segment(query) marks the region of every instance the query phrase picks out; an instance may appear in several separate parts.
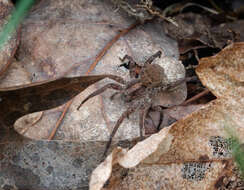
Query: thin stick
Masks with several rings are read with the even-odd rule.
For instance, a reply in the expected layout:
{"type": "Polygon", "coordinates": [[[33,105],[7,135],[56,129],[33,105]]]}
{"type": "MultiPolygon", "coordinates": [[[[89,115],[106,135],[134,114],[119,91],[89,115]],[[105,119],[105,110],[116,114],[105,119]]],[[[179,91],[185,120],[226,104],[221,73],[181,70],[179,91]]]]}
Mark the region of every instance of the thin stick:
{"type": "Polygon", "coordinates": [[[58,120],[56,124],[54,129],[52,131],[48,138],[48,140],[52,140],[54,137],[62,121],[70,106],[74,99],[72,99],[66,103],[63,111],[62,114],[58,120]]]}
{"type": "Polygon", "coordinates": [[[123,30],[118,34],[110,41],[109,41],[99,54],[96,56],[95,60],[91,65],[86,73],[87,74],[88,74],[92,71],[93,71],[97,64],[106,53],[112,46],[114,43],[118,41],[121,37],[125,35],[133,29],[137,27],[137,26],[141,23],[137,22],[135,23],[129,27],[123,30]]]}
{"type": "Polygon", "coordinates": [[[198,99],[203,96],[204,96],[210,92],[208,89],[205,89],[205,90],[198,94],[192,97],[181,104],[179,105],[184,106],[198,99]]]}

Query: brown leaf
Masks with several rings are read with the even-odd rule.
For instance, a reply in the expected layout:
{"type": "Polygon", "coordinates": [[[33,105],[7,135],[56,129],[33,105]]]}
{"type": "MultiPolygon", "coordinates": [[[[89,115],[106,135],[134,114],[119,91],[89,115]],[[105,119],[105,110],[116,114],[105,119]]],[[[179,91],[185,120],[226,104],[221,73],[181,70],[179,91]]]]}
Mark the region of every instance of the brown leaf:
{"type": "Polygon", "coordinates": [[[98,76],[85,76],[69,78],[63,78],[36,83],[7,88],[0,88],[0,113],[1,127],[6,126],[11,127],[18,118],[29,113],[40,111],[53,108],[65,103],[72,98],[92,84],[93,84],[107,77],[109,75],[102,75],[98,76]]]}
{"type": "Polygon", "coordinates": [[[174,18],[178,24],[178,28],[170,23],[164,23],[164,29],[168,35],[175,39],[179,42],[179,46],[180,54],[183,54],[190,50],[208,47],[221,49],[232,42],[243,41],[241,40],[243,37],[241,32],[243,27],[238,27],[242,21],[236,21],[231,23],[227,23],[213,24],[215,22],[211,18],[207,16],[194,13],[181,13],[174,18]]]}

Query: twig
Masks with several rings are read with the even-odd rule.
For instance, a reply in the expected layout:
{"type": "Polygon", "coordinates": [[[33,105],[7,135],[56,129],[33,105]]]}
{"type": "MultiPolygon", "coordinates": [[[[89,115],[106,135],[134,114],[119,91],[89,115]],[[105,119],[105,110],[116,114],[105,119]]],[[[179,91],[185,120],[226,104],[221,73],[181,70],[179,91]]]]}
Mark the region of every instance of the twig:
{"type": "Polygon", "coordinates": [[[106,53],[112,46],[114,43],[118,41],[121,37],[125,35],[130,31],[136,27],[141,23],[137,22],[135,23],[129,27],[120,31],[120,33],[116,35],[113,39],[109,41],[106,45],[100,52],[96,57],[94,62],[91,65],[86,73],[87,74],[88,74],[92,71],[93,71],[97,64],[106,53]]]}
{"type": "Polygon", "coordinates": [[[56,124],[54,129],[52,131],[48,138],[48,140],[52,140],[56,133],[59,127],[62,122],[62,121],[70,106],[74,99],[72,99],[66,103],[63,111],[62,114],[58,120],[56,124]]]}
{"type": "Polygon", "coordinates": [[[171,23],[177,27],[178,27],[178,26],[177,22],[172,19],[173,18],[167,17],[165,16],[158,11],[157,10],[153,10],[149,7],[146,5],[140,5],[139,7],[146,9],[150,14],[158,17],[171,23]]]}
{"type": "Polygon", "coordinates": [[[194,96],[187,100],[181,104],[179,105],[184,106],[194,101],[207,94],[210,92],[208,89],[205,89],[205,90],[194,96]]]}

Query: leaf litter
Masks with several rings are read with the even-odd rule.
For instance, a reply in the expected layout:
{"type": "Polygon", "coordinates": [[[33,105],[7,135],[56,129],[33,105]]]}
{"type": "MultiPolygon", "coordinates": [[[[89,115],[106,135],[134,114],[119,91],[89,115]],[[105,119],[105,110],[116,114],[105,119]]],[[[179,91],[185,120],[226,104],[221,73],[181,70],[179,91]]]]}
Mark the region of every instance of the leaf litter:
{"type": "MultiPolygon", "coordinates": [[[[55,3],[43,8],[40,14],[37,8],[32,14],[34,19],[30,15],[23,25],[23,33],[31,35],[24,35],[22,39],[22,46],[19,53],[19,59],[25,62],[25,68],[33,82],[53,77],[57,77],[62,73],[66,73],[66,76],[83,75],[93,61],[96,54],[116,33],[121,28],[125,28],[134,23],[134,19],[127,19],[123,14],[112,11],[113,7],[107,6],[106,9],[99,7],[104,5],[99,3],[92,5],[87,4],[90,8],[91,14],[85,7],[86,12],[82,11],[75,12],[71,15],[66,15],[67,29],[63,22],[63,15],[60,15],[61,10],[68,11],[67,6],[63,5],[60,8],[60,12],[52,14],[47,11],[58,5],[55,3]],[[43,24],[43,15],[47,14],[46,11],[50,14],[49,19],[50,24],[43,24]],[[74,38],[76,34],[76,46],[72,45],[74,38]],[[96,14],[103,14],[104,18],[95,16],[96,14]],[[111,11],[105,11],[110,7],[111,11]],[[113,23],[121,23],[117,25],[113,23]],[[73,39],[70,41],[71,35],[73,39]],[[106,19],[108,17],[113,19],[106,19]]],[[[54,139],[77,140],[106,140],[113,127],[115,122],[125,108],[124,104],[119,98],[112,102],[107,98],[111,92],[106,92],[100,96],[93,99],[86,103],[81,111],[76,110],[79,103],[90,93],[104,84],[106,80],[93,86],[76,98],[72,104],[61,126],[54,139]]],[[[184,71],[177,61],[177,54],[174,53],[175,44],[172,42],[160,32],[161,28],[157,27],[157,23],[150,23],[141,26],[118,41],[103,58],[91,74],[101,74],[108,73],[118,75],[123,77],[129,79],[128,73],[125,69],[117,67],[121,64],[120,58],[127,54],[132,55],[139,62],[143,62],[156,51],[163,50],[162,59],[169,75],[171,81],[175,75],[176,70],[172,68],[178,65],[179,70],[184,76],[184,71]],[[168,58],[173,55],[176,58],[168,58]],[[169,65],[171,69],[167,69],[169,65]]],[[[53,127],[53,122],[60,114],[60,107],[56,114],[50,110],[45,113],[42,119],[36,125],[26,132],[26,136],[36,139],[45,139],[50,131],[53,127]]],[[[131,119],[124,122],[115,138],[120,139],[125,139],[137,137],[139,135],[137,115],[132,115],[131,119]]],[[[167,102],[172,93],[158,100],[165,104],[179,103],[185,100],[186,96],[186,86],[183,86],[182,92],[175,92],[174,96],[179,100],[167,102]]],[[[76,9],[84,10],[80,3],[76,1],[77,5],[76,9]]],[[[27,117],[21,119],[25,120],[27,117]]]]}
{"type": "MultiPolygon", "coordinates": [[[[160,133],[146,139],[147,152],[143,146],[144,142],[138,144],[139,148],[131,149],[129,154],[122,150],[126,156],[121,156],[121,162],[116,153],[116,148],[113,152],[116,159],[110,157],[110,162],[116,166],[112,167],[119,173],[121,170],[123,175],[114,174],[113,176],[122,176],[123,180],[116,178],[116,183],[110,180],[106,187],[114,189],[113,184],[122,184],[121,188],[128,186],[133,189],[133,187],[143,187],[147,189],[150,187],[162,187],[166,188],[183,187],[212,187],[217,184],[221,186],[221,181],[225,177],[231,177],[226,174],[233,168],[229,161],[229,155],[228,150],[220,148],[228,143],[227,135],[217,129],[220,122],[214,122],[212,117],[222,120],[226,113],[222,114],[216,113],[212,109],[218,108],[218,111],[224,109],[226,105],[229,108],[238,105],[239,101],[232,101],[230,104],[221,102],[219,95],[224,92],[232,83],[228,81],[229,85],[221,84],[223,89],[214,93],[218,99],[206,105],[202,106],[202,109],[186,117],[184,122],[181,120],[168,128],[163,129],[160,133]],[[200,121],[194,121],[195,117],[205,121],[211,121],[215,128],[207,127],[203,129],[198,129],[194,132],[193,126],[206,126],[200,121]],[[127,170],[121,169],[116,163],[120,163],[126,167],[133,167],[141,161],[143,162],[133,169],[127,170]],[[146,176],[152,177],[149,180],[153,186],[148,186],[142,182],[144,181],[146,176]],[[163,138],[163,142],[154,143],[153,137],[159,139],[163,138]],[[134,160],[132,156],[138,154],[137,150],[143,155],[134,160]],[[155,150],[150,150],[150,146],[158,150],[146,159],[144,159],[155,150]],[[162,178],[168,175],[166,183],[162,183],[162,178]],[[173,180],[179,181],[174,187],[173,180]],[[177,172],[181,172],[181,176],[176,176],[177,172]],[[157,171],[161,171],[162,176],[159,175],[157,171]],[[219,156],[221,158],[223,162],[219,162],[219,156]],[[225,175],[219,176],[222,171],[225,175]],[[203,142],[203,147],[198,145],[203,142]],[[135,181],[135,178],[143,180],[135,181]],[[190,117],[193,121],[186,119],[190,117]],[[209,143],[206,142],[209,136],[209,143]],[[208,115],[213,112],[213,116],[208,115]],[[198,180],[198,184],[193,182],[198,180]],[[207,154],[202,155],[203,152],[207,154]]],[[[85,72],[95,55],[87,54],[83,52],[97,52],[101,46],[98,44],[92,45],[96,41],[91,42],[97,34],[87,34],[82,31],[82,35],[92,37],[82,46],[90,50],[83,51],[79,49],[84,39],[79,40],[75,42],[71,41],[67,47],[63,46],[66,42],[70,40],[70,36],[64,36],[65,24],[60,21],[64,18],[72,26],[78,18],[86,18],[80,21],[82,26],[91,23],[95,22],[94,26],[105,24],[104,33],[109,34],[106,39],[112,36],[110,33],[115,33],[117,28],[131,24],[133,19],[127,19],[126,15],[115,13],[107,23],[103,24],[103,19],[96,21],[96,14],[100,14],[99,11],[103,9],[103,5],[97,1],[95,4],[80,4],[76,2],[78,6],[74,7],[77,12],[71,16],[70,11],[70,7],[66,3],[60,4],[61,11],[51,13],[52,8],[58,5],[54,3],[40,4],[40,9],[33,10],[33,21],[30,15],[25,24],[23,31],[32,35],[22,35],[23,46],[20,50],[18,59],[21,60],[20,64],[25,63],[25,68],[27,75],[32,82],[61,76],[65,74],[69,76],[80,75],[85,72]],[[93,12],[87,14],[90,16],[81,16],[80,10],[90,10],[84,9],[84,5],[90,7],[93,12]],[[46,14],[51,18],[49,24],[45,24],[46,14]],[[54,34],[60,36],[59,41],[52,37],[54,34]],[[70,54],[66,51],[71,47],[70,54]],[[35,32],[35,25],[39,26],[35,32]],[[75,56],[71,55],[71,52],[75,52],[75,56]],[[121,23],[119,26],[113,23],[121,23]],[[65,63],[69,66],[64,68],[65,63]],[[108,25],[109,30],[105,30],[108,25]],[[113,26],[113,31],[109,26],[113,26]]],[[[166,41],[162,41],[162,34],[158,35],[161,30],[157,23],[150,23],[142,26],[118,42],[104,58],[100,63],[93,73],[98,74],[106,72],[119,74],[128,76],[126,71],[115,69],[120,63],[118,58],[127,53],[131,55],[141,62],[155,50],[162,49],[166,57],[173,56],[177,57],[174,52],[175,45],[166,41]],[[138,35],[143,35],[144,42],[137,41],[138,35]],[[105,70],[101,69],[102,65],[108,65],[105,70]],[[143,47],[142,50],[137,47],[143,47]]],[[[107,93],[99,98],[100,103],[96,104],[97,99],[90,103],[88,110],[84,110],[82,115],[91,113],[89,109],[96,110],[93,114],[97,114],[99,109],[100,110],[107,126],[114,127],[109,119],[113,118],[113,114],[106,115],[108,112],[105,107],[110,102],[106,102],[107,93]],[[94,107],[91,106],[95,103],[94,107]]],[[[73,135],[82,132],[75,130],[76,125],[70,129],[61,130],[56,138],[67,140],[83,140],[82,137],[73,135]],[[72,130],[72,134],[68,133],[72,130]]],[[[39,128],[55,118],[49,117],[49,113],[58,113],[59,108],[48,111],[43,121],[38,127],[39,128]]],[[[239,81],[243,75],[237,70],[229,65],[231,71],[229,74],[232,78],[236,76],[239,81]]],[[[39,133],[36,135],[35,131],[26,135],[32,138],[47,138],[39,133]]],[[[215,66],[217,70],[225,74],[223,78],[218,78],[218,82],[224,80],[227,74],[225,69],[215,66]]],[[[120,138],[125,139],[138,136],[139,135],[126,136],[129,130],[125,129],[126,132],[122,134],[120,138]]],[[[79,32],[75,32],[79,28],[76,21],[76,27],[71,27],[74,30],[70,33],[80,36],[79,32]]],[[[214,85],[208,86],[209,78],[204,85],[211,89],[215,90],[214,85]]],[[[238,124],[239,118],[232,115],[235,119],[230,120],[238,124]]],[[[132,117],[133,125],[137,125],[136,117],[132,117]]],[[[92,91],[104,83],[91,87],[92,91]]],[[[93,140],[99,140],[100,135],[95,135],[93,140]]],[[[94,129],[89,130],[84,136],[95,131],[94,129]]],[[[70,124],[69,115],[67,115],[67,121],[66,125],[70,124]]],[[[221,96],[221,99],[228,101],[228,98],[221,96]]],[[[71,107],[70,112],[75,112],[75,108],[71,107]]],[[[237,63],[236,64],[238,69],[243,67],[237,63]]],[[[242,115],[241,108],[236,112],[242,115]]],[[[105,182],[103,181],[99,184],[102,187],[105,182]]],[[[104,39],[101,35],[101,42],[104,43],[104,39]]],[[[203,80],[200,71],[199,77],[203,80]]],[[[73,103],[76,108],[78,103],[73,103]]],[[[107,138],[101,137],[101,141],[107,138]]],[[[88,31],[96,30],[90,28],[88,31]]],[[[100,124],[94,127],[99,128],[100,124]]],[[[204,77],[208,79],[208,74],[204,77]]],[[[117,152],[121,152],[119,147],[117,152]]],[[[98,32],[103,33],[100,29],[98,32]]],[[[84,129],[81,134],[85,133],[84,129]]],[[[239,85],[238,89],[242,89],[239,85]]],[[[233,94],[231,96],[238,97],[233,94]]],[[[77,118],[81,116],[79,113],[77,118]]],[[[84,98],[85,94],[80,99],[84,98]]]]}

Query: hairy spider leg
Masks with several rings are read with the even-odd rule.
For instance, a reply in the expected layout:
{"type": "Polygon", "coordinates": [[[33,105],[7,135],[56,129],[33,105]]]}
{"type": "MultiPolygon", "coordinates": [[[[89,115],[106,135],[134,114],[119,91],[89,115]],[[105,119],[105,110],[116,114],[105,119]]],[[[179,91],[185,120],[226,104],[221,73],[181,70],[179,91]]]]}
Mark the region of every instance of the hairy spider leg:
{"type": "Polygon", "coordinates": [[[156,58],[160,58],[162,53],[163,52],[159,51],[157,52],[153,55],[149,57],[145,63],[146,64],[151,64],[156,58]]]}
{"type": "Polygon", "coordinates": [[[156,126],[153,120],[152,118],[152,120],[153,124],[156,130],[157,129],[159,132],[160,128],[160,127],[163,121],[164,117],[164,113],[163,109],[160,105],[156,105],[158,106],[154,106],[150,108],[154,111],[158,111],[160,114],[160,119],[158,125],[156,126]]]}
{"type": "Polygon", "coordinates": [[[104,92],[105,90],[110,89],[119,90],[123,90],[123,87],[119,84],[114,83],[110,83],[97,90],[92,93],[81,102],[77,109],[78,111],[82,105],[91,98],[100,94],[104,92]]]}
{"type": "Polygon", "coordinates": [[[136,63],[131,56],[127,55],[126,55],[121,59],[120,57],[120,61],[122,62],[121,66],[120,64],[119,67],[123,67],[122,66],[129,70],[130,76],[132,78],[137,78],[139,77],[140,69],[141,71],[141,66],[136,63]],[[129,62],[125,62],[126,58],[128,61],[129,62]]]}
{"type": "Polygon", "coordinates": [[[128,82],[127,83],[124,88],[124,89],[118,92],[113,93],[110,97],[111,100],[113,100],[116,95],[123,93],[125,93],[126,90],[130,88],[136,84],[140,83],[140,79],[134,79],[128,82]]]}
{"type": "Polygon", "coordinates": [[[139,106],[135,105],[132,105],[132,106],[127,109],[127,110],[123,112],[119,119],[117,120],[116,124],[113,129],[112,133],[110,134],[109,141],[107,142],[103,156],[103,158],[105,158],[108,151],[112,142],[112,140],[114,136],[119,128],[124,119],[129,117],[130,114],[134,112],[137,108],[139,106]]]}
{"type": "Polygon", "coordinates": [[[136,62],[135,62],[131,56],[127,55],[126,54],[123,58],[119,58],[122,63],[122,64],[119,65],[119,67],[124,67],[129,70],[130,70],[138,66],[136,62]],[[128,60],[128,62],[125,61],[128,60]]]}
{"type": "Polygon", "coordinates": [[[163,116],[160,111],[160,118],[159,122],[157,126],[156,125],[153,119],[150,114],[147,115],[148,117],[151,121],[153,125],[153,128],[157,130],[158,132],[159,130],[159,126],[161,125],[163,116]]]}
{"type": "Polygon", "coordinates": [[[127,55],[126,54],[123,58],[119,58],[122,63],[121,65],[119,65],[119,67],[123,66],[128,69],[129,69],[130,65],[130,64],[134,64],[132,66],[138,65],[137,64],[131,56],[127,55]],[[126,58],[129,62],[129,63],[123,63],[124,62],[125,62],[126,58]]]}
{"type": "Polygon", "coordinates": [[[143,140],[143,130],[145,127],[145,119],[149,112],[150,106],[151,108],[151,104],[149,104],[145,106],[140,110],[139,114],[139,118],[140,122],[139,120],[140,132],[140,140],[143,140]]]}
{"type": "Polygon", "coordinates": [[[114,75],[107,75],[107,78],[111,79],[121,84],[126,84],[127,83],[122,77],[114,75]]]}

